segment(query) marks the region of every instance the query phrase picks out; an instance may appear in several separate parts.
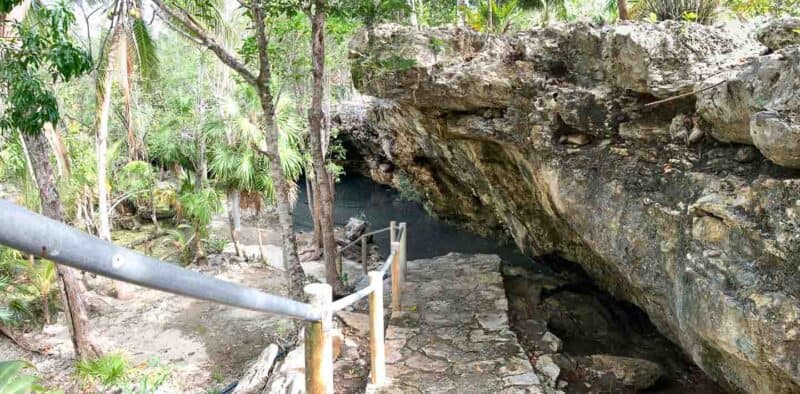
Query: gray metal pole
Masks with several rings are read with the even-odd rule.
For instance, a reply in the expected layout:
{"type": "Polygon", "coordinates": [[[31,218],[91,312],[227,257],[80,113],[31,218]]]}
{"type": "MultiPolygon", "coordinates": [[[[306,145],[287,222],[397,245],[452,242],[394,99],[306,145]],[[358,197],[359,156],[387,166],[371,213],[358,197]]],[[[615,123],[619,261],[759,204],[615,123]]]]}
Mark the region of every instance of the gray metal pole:
{"type": "Polygon", "coordinates": [[[0,198],[0,244],[51,260],[57,263],[111,278],[188,297],[220,303],[252,310],[273,313],[308,320],[317,321],[321,319],[321,312],[310,305],[211,277],[158,260],[96,238],[67,225],[34,213],[0,198]]]}

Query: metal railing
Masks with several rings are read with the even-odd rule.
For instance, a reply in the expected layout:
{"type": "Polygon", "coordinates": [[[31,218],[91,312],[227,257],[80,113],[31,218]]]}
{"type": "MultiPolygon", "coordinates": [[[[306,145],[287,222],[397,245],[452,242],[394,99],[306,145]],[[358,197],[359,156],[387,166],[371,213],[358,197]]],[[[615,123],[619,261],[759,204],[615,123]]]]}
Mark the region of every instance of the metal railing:
{"type": "Polygon", "coordinates": [[[385,363],[383,309],[383,278],[388,269],[392,268],[392,311],[400,311],[400,290],[405,270],[407,229],[405,222],[398,225],[393,221],[388,228],[366,233],[353,242],[362,242],[362,261],[366,267],[366,237],[390,230],[391,253],[379,270],[367,273],[370,285],[333,303],[331,286],[320,283],[307,285],[304,289],[310,303],[300,302],[208,276],[171,264],[107,242],[60,222],[32,212],[0,198],[0,244],[74,268],[122,281],[171,293],[246,309],[288,316],[306,321],[305,343],[306,349],[306,392],[311,393],[333,393],[333,314],[368,296],[370,316],[371,383],[378,386],[385,383],[385,363]]]}

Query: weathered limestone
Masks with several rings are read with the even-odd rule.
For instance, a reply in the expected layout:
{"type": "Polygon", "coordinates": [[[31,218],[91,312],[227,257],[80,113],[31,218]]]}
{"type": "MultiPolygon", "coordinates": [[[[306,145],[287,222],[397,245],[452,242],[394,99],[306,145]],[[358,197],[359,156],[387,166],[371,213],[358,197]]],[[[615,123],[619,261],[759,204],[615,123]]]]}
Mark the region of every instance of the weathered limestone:
{"type": "Polygon", "coordinates": [[[792,45],[800,45],[800,33],[797,32],[800,30],[800,17],[783,17],[783,18],[772,20],[759,30],[757,34],[758,40],[763,44],[772,50],[777,50],[784,47],[792,45]]]}
{"type": "MultiPolygon", "coordinates": [[[[457,29],[414,29],[391,25],[375,26],[354,39],[351,52],[355,86],[369,96],[353,114],[358,121],[342,120],[353,131],[348,138],[366,159],[373,178],[417,191],[439,216],[462,221],[480,233],[508,234],[524,251],[537,255],[555,253],[580,264],[605,290],[644,309],[659,330],[683,348],[714,379],[749,392],[800,392],[800,328],[800,282],[796,271],[800,261],[800,176],[787,168],[796,164],[800,48],[790,46],[762,57],[765,48],[746,38],[732,38],[727,31],[692,24],[658,23],[594,27],[582,25],[543,28],[505,38],[489,37],[457,29]],[[651,106],[645,104],[712,86],[710,90],[651,106]],[[748,151],[703,136],[710,135],[719,140],[756,145],[748,151]]],[[[470,317],[455,311],[448,318],[467,323],[470,317]]]]}
{"type": "Polygon", "coordinates": [[[387,374],[391,384],[379,390],[388,393],[538,393],[553,392],[542,385],[513,332],[509,329],[507,312],[508,308],[500,272],[500,258],[493,255],[469,255],[450,254],[432,259],[409,261],[403,293],[403,311],[393,312],[386,335],[387,374]]]}

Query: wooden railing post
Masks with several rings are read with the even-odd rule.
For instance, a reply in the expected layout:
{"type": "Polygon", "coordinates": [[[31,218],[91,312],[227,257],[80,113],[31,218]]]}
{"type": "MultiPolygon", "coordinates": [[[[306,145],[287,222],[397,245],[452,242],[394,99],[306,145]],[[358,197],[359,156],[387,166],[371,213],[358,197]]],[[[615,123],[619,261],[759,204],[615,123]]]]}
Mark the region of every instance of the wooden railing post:
{"type": "Polygon", "coordinates": [[[368,275],[368,266],[367,241],[367,237],[362,237],[361,240],[361,257],[364,275],[368,275]]]}
{"type": "Polygon", "coordinates": [[[305,361],[306,393],[311,394],[333,394],[333,347],[332,330],[333,330],[331,305],[332,301],[332,290],[331,285],[320,283],[306,285],[304,291],[310,304],[323,312],[322,321],[307,321],[305,331],[305,361]]]}
{"type": "Polygon", "coordinates": [[[396,238],[397,225],[395,221],[390,221],[390,238],[389,236],[390,245],[392,244],[390,243],[397,241],[396,238]]]}
{"type": "Polygon", "coordinates": [[[378,271],[373,271],[368,273],[369,283],[373,290],[369,297],[369,315],[371,376],[370,382],[372,385],[379,386],[385,384],[385,357],[384,334],[383,289],[383,274],[378,271]]]}
{"type": "Polygon", "coordinates": [[[335,261],[336,265],[336,269],[340,279],[344,280],[344,276],[342,260],[342,254],[337,252],[335,261]]]}
{"type": "Polygon", "coordinates": [[[405,276],[407,272],[407,235],[408,231],[407,224],[404,222],[399,225],[402,231],[402,235],[400,241],[401,245],[400,246],[400,253],[401,275],[404,281],[405,280],[405,276]]]}
{"type": "Polygon", "coordinates": [[[392,314],[399,313],[401,309],[401,281],[402,279],[400,267],[400,242],[391,242],[391,249],[393,254],[393,258],[391,264],[392,304],[392,314]]]}

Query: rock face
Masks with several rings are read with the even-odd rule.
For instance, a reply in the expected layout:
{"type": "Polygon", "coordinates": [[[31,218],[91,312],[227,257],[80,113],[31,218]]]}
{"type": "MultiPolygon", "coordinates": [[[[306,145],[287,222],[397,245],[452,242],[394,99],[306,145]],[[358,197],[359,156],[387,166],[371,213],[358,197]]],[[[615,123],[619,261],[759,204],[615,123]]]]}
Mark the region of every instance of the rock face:
{"type": "Polygon", "coordinates": [[[416,191],[439,216],[462,221],[478,232],[510,235],[521,249],[534,255],[554,253],[579,263],[607,291],[644,309],[658,329],[681,347],[713,378],[748,392],[800,392],[800,277],[797,272],[800,261],[800,174],[786,167],[797,166],[799,49],[791,46],[761,57],[766,48],[749,39],[731,36],[725,30],[691,24],[665,22],[657,24],[627,24],[598,28],[579,24],[539,29],[507,37],[484,36],[462,29],[414,29],[393,25],[376,26],[362,32],[351,44],[352,76],[359,91],[368,96],[337,119],[349,142],[364,158],[374,179],[416,191]],[[757,150],[719,142],[705,136],[755,146],[757,150]],[[705,88],[710,89],[652,105],[647,104],[705,88]]]}
{"type": "Polygon", "coordinates": [[[777,50],[784,47],[794,45],[800,45],[800,17],[785,17],[783,18],[774,20],[769,23],[759,30],[757,36],[759,41],[764,45],[773,50],[777,50]]]}

